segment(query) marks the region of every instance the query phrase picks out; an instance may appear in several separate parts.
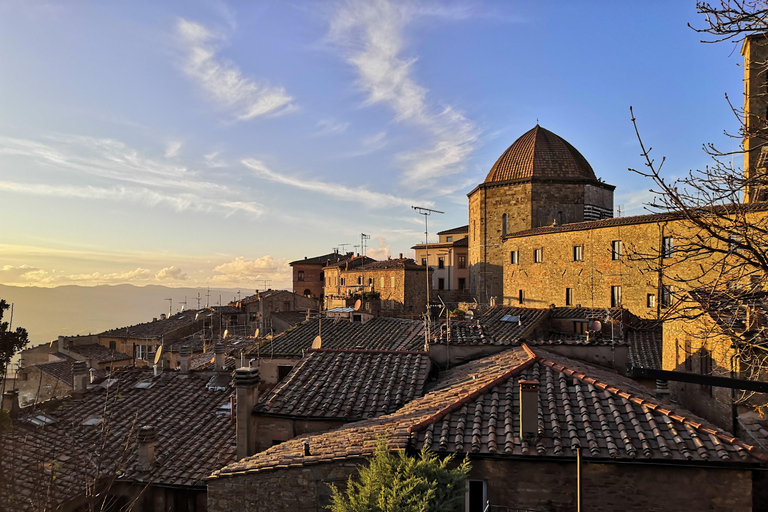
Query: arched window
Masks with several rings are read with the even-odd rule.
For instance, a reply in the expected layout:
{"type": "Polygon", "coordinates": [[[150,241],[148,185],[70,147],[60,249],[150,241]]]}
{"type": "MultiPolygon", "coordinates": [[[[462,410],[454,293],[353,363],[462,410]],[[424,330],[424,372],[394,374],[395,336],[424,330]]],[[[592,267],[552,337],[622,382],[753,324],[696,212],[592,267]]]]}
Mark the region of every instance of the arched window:
{"type": "Polygon", "coordinates": [[[558,225],[562,225],[563,223],[563,213],[562,211],[558,211],[557,216],[557,223],[558,225]]]}
{"type": "Polygon", "coordinates": [[[507,234],[507,224],[508,216],[505,212],[502,216],[502,236],[506,236],[507,234]]]}
{"type": "MultiPolygon", "coordinates": [[[[311,291],[309,289],[305,289],[303,295],[306,297],[311,297],[311,291]]],[[[271,307],[271,302],[270,305],[271,307]]]]}

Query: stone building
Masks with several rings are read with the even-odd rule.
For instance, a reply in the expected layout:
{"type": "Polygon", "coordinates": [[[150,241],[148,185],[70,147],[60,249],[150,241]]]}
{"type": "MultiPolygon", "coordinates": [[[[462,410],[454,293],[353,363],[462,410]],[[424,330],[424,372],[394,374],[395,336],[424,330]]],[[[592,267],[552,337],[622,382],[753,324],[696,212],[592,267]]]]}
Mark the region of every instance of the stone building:
{"type": "Polygon", "coordinates": [[[329,265],[346,261],[354,258],[354,253],[350,252],[345,254],[341,254],[335,251],[332,253],[310,258],[305,256],[303,259],[290,262],[293,273],[293,291],[298,294],[316,299],[322,300],[325,280],[323,269],[329,265]]]}
{"type": "Polygon", "coordinates": [[[441,297],[444,302],[457,302],[469,300],[468,226],[463,226],[438,232],[438,242],[433,244],[419,244],[412,247],[415,251],[415,261],[423,266],[429,265],[433,271],[432,280],[432,295],[441,297]]]}
{"type": "Polygon", "coordinates": [[[272,318],[274,314],[286,312],[301,312],[306,313],[307,310],[317,310],[319,305],[318,299],[310,297],[286,290],[269,290],[258,292],[235,302],[229,304],[238,308],[244,313],[251,336],[258,328],[262,336],[274,331],[280,332],[286,328],[281,322],[278,328],[274,328],[272,318]]]}
{"type": "Polygon", "coordinates": [[[469,229],[468,244],[470,293],[481,303],[488,303],[493,298],[501,298],[503,291],[502,275],[506,254],[503,247],[504,237],[509,234],[542,226],[597,220],[613,216],[613,187],[598,179],[586,159],[564,139],[537,125],[514,142],[499,158],[489,172],[485,180],[469,193],[469,229]]]}
{"type": "Polygon", "coordinates": [[[323,510],[330,497],[330,484],[342,484],[374,449],[378,438],[385,437],[391,450],[413,453],[426,446],[440,455],[468,456],[473,466],[467,482],[466,511],[485,511],[486,504],[503,509],[549,510],[569,512],[576,510],[577,479],[577,452],[581,452],[582,497],[584,509],[600,511],[758,510],[765,501],[763,466],[768,457],[758,447],[726,434],[686,410],[663,403],[632,381],[591,365],[524,345],[442,372],[423,396],[412,400],[393,413],[346,425],[342,428],[289,440],[215,471],[208,483],[208,512],[247,510],[254,512],[288,509],[298,512],[323,510]]]}

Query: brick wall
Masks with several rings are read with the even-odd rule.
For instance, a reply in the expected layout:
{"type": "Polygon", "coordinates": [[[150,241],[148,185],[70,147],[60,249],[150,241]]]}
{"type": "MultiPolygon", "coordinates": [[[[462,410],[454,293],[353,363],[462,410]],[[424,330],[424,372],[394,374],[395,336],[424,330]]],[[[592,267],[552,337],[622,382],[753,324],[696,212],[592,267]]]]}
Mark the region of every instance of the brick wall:
{"type": "Polygon", "coordinates": [[[311,298],[319,298],[323,296],[323,287],[324,283],[323,268],[324,264],[308,264],[296,263],[292,265],[293,269],[293,291],[300,295],[305,295],[305,291],[309,290],[311,298]],[[303,278],[300,280],[300,276],[303,278]]]}

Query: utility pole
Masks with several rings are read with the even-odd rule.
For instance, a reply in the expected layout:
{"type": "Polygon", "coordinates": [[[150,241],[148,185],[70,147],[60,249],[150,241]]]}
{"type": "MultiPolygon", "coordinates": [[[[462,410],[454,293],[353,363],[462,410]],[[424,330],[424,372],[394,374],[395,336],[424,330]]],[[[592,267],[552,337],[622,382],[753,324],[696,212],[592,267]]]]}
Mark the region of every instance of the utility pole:
{"type": "Polygon", "coordinates": [[[429,263],[428,240],[428,217],[433,213],[443,214],[444,212],[432,209],[416,206],[412,206],[412,209],[416,210],[419,214],[424,216],[425,222],[425,240],[426,262],[426,267],[425,271],[426,275],[426,296],[427,302],[426,306],[427,328],[425,333],[427,346],[428,346],[430,333],[429,328],[430,324],[429,320],[430,312],[430,291],[431,285],[429,277],[429,263]]]}

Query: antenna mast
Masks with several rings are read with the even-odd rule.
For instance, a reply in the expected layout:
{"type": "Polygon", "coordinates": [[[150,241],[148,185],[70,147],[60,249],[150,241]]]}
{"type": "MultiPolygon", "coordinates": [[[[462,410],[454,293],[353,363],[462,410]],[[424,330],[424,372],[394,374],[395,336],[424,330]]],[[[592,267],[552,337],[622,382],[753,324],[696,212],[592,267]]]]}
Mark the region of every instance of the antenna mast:
{"type": "Polygon", "coordinates": [[[172,298],[167,298],[163,300],[165,300],[169,301],[169,317],[172,316],[172,298]]]}
{"type": "Polygon", "coordinates": [[[425,334],[427,346],[428,346],[430,337],[429,321],[430,313],[430,291],[431,285],[429,277],[429,269],[430,271],[429,263],[428,240],[428,217],[433,213],[443,214],[445,212],[418,206],[412,206],[412,209],[416,210],[418,214],[423,215],[425,220],[425,240],[426,262],[425,270],[426,276],[426,295],[427,301],[426,308],[427,328],[425,334]]]}

